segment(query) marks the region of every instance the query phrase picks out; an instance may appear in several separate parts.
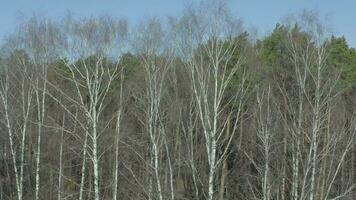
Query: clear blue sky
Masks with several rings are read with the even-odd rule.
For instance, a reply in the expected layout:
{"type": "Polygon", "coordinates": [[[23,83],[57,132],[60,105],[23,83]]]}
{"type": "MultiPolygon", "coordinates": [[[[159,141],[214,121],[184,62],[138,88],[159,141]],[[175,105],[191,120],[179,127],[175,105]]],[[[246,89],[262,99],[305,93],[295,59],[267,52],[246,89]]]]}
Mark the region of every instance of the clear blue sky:
{"type": "MultiPolygon", "coordinates": [[[[178,16],[186,6],[199,0],[100,0],[0,0],[0,41],[6,35],[12,32],[21,18],[37,14],[57,19],[64,15],[69,11],[77,17],[86,16],[92,16],[104,14],[127,18],[130,22],[135,23],[147,17],[164,17],[168,15],[178,16]]],[[[327,22],[330,27],[332,32],[337,35],[345,35],[351,47],[356,47],[356,0],[230,0],[229,4],[234,15],[243,19],[246,27],[257,27],[260,37],[272,30],[277,22],[281,21],[286,15],[300,11],[303,9],[310,9],[317,10],[321,16],[327,16],[327,22]]]]}

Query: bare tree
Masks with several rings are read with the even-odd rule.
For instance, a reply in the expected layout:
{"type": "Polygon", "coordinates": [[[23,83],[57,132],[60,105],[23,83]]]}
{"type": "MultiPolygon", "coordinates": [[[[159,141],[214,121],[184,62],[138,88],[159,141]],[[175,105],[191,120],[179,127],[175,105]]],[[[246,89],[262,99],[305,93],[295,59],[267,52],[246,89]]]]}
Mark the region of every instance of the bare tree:
{"type": "Polygon", "coordinates": [[[10,145],[11,154],[13,167],[15,175],[17,194],[19,200],[23,199],[24,192],[23,188],[24,182],[25,151],[26,136],[28,133],[29,116],[31,111],[34,89],[26,84],[29,80],[27,75],[28,68],[25,54],[15,51],[12,57],[12,63],[8,66],[4,66],[3,73],[3,77],[1,83],[1,88],[0,95],[3,108],[3,112],[10,145]],[[16,91],[17,93],[16,87],[13,87],[16,82],[12,82],[12,87],[10,84],[11,81],[17,79],[19,88],[20,102],[14,103],[14,97],[17,96],[16,91]],[[19,70],[24,72],[19,76],[14,74],[9,68],[9,66],[17,66],[19,70]],[[16,144],[16,138],[21,138],[19,148],[16,144]],[[20,124],[20,129],[16,129],[16,124],[20,124]],[[16,113],[17,109],[17,106],[20,107],[19,113],[16,113]]]}
{"type": "Polygon", "coordinates": [[[344,162],[344,154],[350,150],[349,142],[341,151],[341,155],[336,156],[335,153],[339,148],[335,145],[344,137],[351,139],[355,136],[351,133],[344,132],[347,128],[338,128],[334,127],[335,132],[330,132],[331,127],[333,126],[331,118],[335,112],[333,106],[338,98],[338,94],[335,89],[338,78],[338,71],[336,76],[331,76],[327,63],[327,43],[323,39],[321,26],[317,20],[316,16],[303,13],[302,18],[301,29],[305,31],[299,35],[296,31],[298,27],[291,28],[288,36],[287,47],[289,51],[290,59],[295,71],[295,86],[298,92],[296,97],[288,93],[286,87],[281,90],[287,102],[288,111],[292,117],[292,125],[290,129],[292,137],[292,199],[303,199],[330,198],[330,183],[336,180],[327,178],[326,174],[337,176],[339,172],[339,168],[326,168],[327,157],[337,158],[340,163],[344,162]],[[309,109],[311,112],[310,114],[305,111],[309,109]],[[325,190],[329,192],[324,193],[325,190]],[[328,185],[327,189],[324,188],[328,185]]]}
{"type": "MultiPolygon", "coordinates": [[[[100,158],[102,153],[99,150],[99,139],[105,128],[100,126],[100,121],[105,105],[105,101],[114,80],[116,80],[120,69],[118,61],[121,55],[113,54],[114,45],[116,41],[121,39],[126,33],[126,23],[107,17],[103,17],[99,19],[92,18],[81,21],[67,20],[68,35],[66,35],[67,41],[62,44],[61,54],[63,63],[68,71],[70,76],[65,78],[73,84],[76,93],[74,97],[64,93],[62,90],[55,85],[51,84],[52,87],[63,95],[65,100],[77,106],[77,110],[85,116],[85,121],[81,122],[77,120],[84,132],[82,174],[81,173],[80,194],[79,200],[83,198],[86,157],[87,155],[93,165],[94,193],[95,200],[100,199],[100,187],[99,183],[100,179],[99,168],[100,158]],[[71,58],[71,55],[79,55],[78,61],[74,62],[66,59],[71,58]],[[107,58],[113,55],[116,59],[111,63],[107,58]]],[[[50,96],[61,104],[70,115],[75,118],[76,114],[66,105],[53,95],[50,96]]],[[[114,178],[116,185],[118,180],[114,178]]]]}
{"type": "Polygon", "coordinates": [[[261,175],[262,185],[262,199],[266,200],[270,200],[272,197],[272,188],[271,171],[270,167],[271,163],[273,140],[274,135],[273,124],[273,119],[272,112],[273,106],[271,102],[271,88],[270,84],[266,90],[267,91],[263,90],[260,94],[257,94],[257,104],[258,109],[257,114],[257,135],[260,141],[264,159],[264,165],[260,171],[261,175]]]}
{"type": "Polygon", "coordinates": [[[63,172],[63,151],[64,135],[65,119],[65,115],[63,115],[62,124],[61,123],[62,128],[60,132],[61,132],[60,137],[60,143],[59,160],[59,165],[58,182],[58,200],[62,200],[62,195],[63,175],[64,177],[63,172]]]}
{"type": "Polygon", "coordinates": [[[150,156],[149,167],[153,169],[153,174],[149,179],[149,199],[153,199],[157,198],[161,200],[166,199],[161,181],[161,171],[162,165],[160,162],[162,155],[162,147],[166,150],[166,154],[168,161],[170,177],[170,198],[174,200],[173,176],[173,172],[171,164],[171,160],[167,144],[166,131],[166,125],[163,116],[162,106],[164,98],[166,76],[169,69],[171,67],[173,56],[171,49],[163,43],[166,37],[162,27],[159,21],[155,19],[152,19],[140,25],[139,30],[140,34],[137,35],[134,47],[141,56],[141,65],[145,71],[145,81],[146,87],[144,90],[144,95],[136,98],[140,98],[142,103],[142,109],[144,116],[142,122],[149,139],[149,158],[150,156]],[[157,191],[152,191],[154,187],[157,191]]]}
{"type": "Polygon", "coordinates": [[[216,174],[222,161],[225,159],[230,145],[239,123],[243,100],[245,94],[244,85],[244,75],[241,73],[241,82],[237,85],[237,89],[233,95],[227,99],[226,91],[235,75],[241,67],[241,59],[233,60],[232,58],[235,54],[235,50],[238,44],[233,39],[235,32],[231,28],[235,28],[239,21],[227,20],[229,14],[224,3],[220,0],[219,2],[206,5],[201,8],[197,11],[198,15],[194,13],[187,13],[191,15],[183,17],[177,25],[177,29],[182,29],[180,38],[178,41],[180,51],[186,59],[185,61],[190,74],[193,95],[195,98],[197,110],[205,140],[205,145],[209,168],[207,186],[208,195],[207,199],[211,200],[215,198],[216,174]],[[229,121],[230,117],[233,119],[231,133],[226,137],[222,137],[229,121]],[[236,104],[236,109],[227,111],[228,107],[227,102],[236,104]],[[223,153],[218,155],[219,150],[223,153]]]}

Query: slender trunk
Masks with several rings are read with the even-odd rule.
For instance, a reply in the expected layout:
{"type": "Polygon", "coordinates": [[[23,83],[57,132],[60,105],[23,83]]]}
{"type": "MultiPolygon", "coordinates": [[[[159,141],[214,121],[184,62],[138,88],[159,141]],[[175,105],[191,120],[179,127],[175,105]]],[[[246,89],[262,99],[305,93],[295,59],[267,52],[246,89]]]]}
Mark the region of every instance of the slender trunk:
{"type": "Polygon", "coordinates": [[[86,162],[87,146],[88,134],[90,134],[86,131],[85,130],[85,135],[83,149],[82,161],[81,176],[80,188],[79,195],[79,200],[83,200],[83,196],[85,180],[85,176],[86,162]]]}
{"type": "Polygon", "coordinates": [[[287,157],[287,140],[286,135],[287,129],[286,131],[286,126],[285,124],[284,128],[283,143],[283,154],[282,169],[282,173],[283,173],[282,177],[281,194],[281,200],[285,200],[286,192],[286,179],[287,175],[286,173],[286,169],[287,161],[286,163],[287,157]]]}
{"type": "MultiPolygon", "coordinates": [[[[227,171],[227,162],[225,158],[223,161],[223,162],[221,174],[220,184],[219,195],[219,200],[224,200],[225,190],[226,190],[225,186],[226,178],[228,172],[227,171]]],[[[227,120],[226,130],[225,134],[226,134],[227,141],[230,133],[230,117],[228,117],[227,120]]]]}
{"type": "Polygon", "coordinates": [[[44,66],[42,66],[42,70],[43,80],[43,84],[41,98],[40,100],[39,89],[40,91],[39,82],[39,77],[37,80],[36,96],[37,100],[38,112],[38,130],[37,145],[36,166],[36,180],[35,199],[39,200],[40,180],[40,166],[41,146],[41,136],[44,122],[45,110],[45,101],[47,89],[47,68],[44,66]]]}
{"type": "MultiPolygon", "coordinates": [[[[151,200],[152,200],[153,183],[152,179],[153,179],[151,171],[149,169],[148,174],[149,179],[148,183],[149,181],[148,185],[149,183],[148,188],[149,186],[148,191],[148,199],[151,200]]],[[[150,158],[150,167],[153,166],[153,157],[151,153],[150,158]]]]}
{"type": "MultiPolygon", "coordinates": [[[[310,186],[311,184],[310,191],[310,198],[308,199],[312,200],[314,199],[315,191],[314,192],[315,185],[316,169],[317,145],[317,137],[316,132],[314,132],[313,130],[312,143],[312,149],[313,155],[312,153],[311,169],[312,173],[311,171],[310,186]]],[[[316,127],[314,127],[315,131],[316,131],[316,127]]],[[[316,126],[315,124],[314,126],[316,126]]]]}
{"type": "Polygon", "coordinates": [[[192,172],[192,177],[194,185],[195,191],[195,198],[198,199],[199,199],[199,192],[197,182],[195,162],[194,155],[194,136],[193,131],[194,127],[192,120],[192,111],[190,111],[189,116],[189,124],[188,128],[189,140],[189,146],[188,150],[190,155],[189,161],[192,172]]]}
{"type": "Polygon", "coordinates": [[[99,162],[98,155],[97,136],[97,130],[96,115],[95,106],[94,108],[94,113],[93,118],[94,116],[93,125],[93,133],[92,137],[93,147],[92,154],[93,152],[92,158],[93,164],[94,182],[94,192],[95,200],[99,200],[100,199],[99,182],[99,162]]]}
{"type": "Polygon", "coordinates": [[[62,128],[61,132],[60,147],[59,163],[59,167],[58,184],[58,200],[60,200],[63,198],[61,197],[62,191],[62,182],[63,166],[63,160],[62,162],[63,158],[63,136],[64,130],[63,132],[64,127],[64,123],[65,117],[63,116],[62,128]]]}
{"type": "Polygon", "coordinates": [[[119,148],[120,130],[122,109],[123,103],[122,105],[123,97],[123,88],[124,72],[122,71],[121,73],[119,97],[119,108],[117,114],[116,128],[115,147],[115,164],[114,179],[113,200],[117,200],[118,181],[119,163],[119,148]]]}
{"type": "MultiPolygon", "coordinates": [[[[269,171],[269,148],[268,144],[265,144],[264,152],[265,156],[264,177],[263,175],[263,190],[264,200],[269,200],[270,198],[270,194],[269,171]]],[[[268,135],[266,141],[267,143],[269,142],[268,139],[269,141],[268,135]]]]}
{"type": "Polygon", "coordinates": [[[300,88],[299,87],[298,102],[299,100],[298,113],[297,126],[296,135],[294,135],[293,148],[293,170],[292,191],[292,196],[294,200],[297,200],[299,197],[298,193],[299,185],[299,160],[301,156],[300,153],[300,141],[303,136],[302,133],[303,112],[303,105],[304,107],[303,100],[303,88],[304,83],[302,82],[298,84],[300,88]]]}
{"type": "MultiPolygon", "coordinates": [[[[5,117],[5,121],[9,139],[11,156],[12,160],[12,164],[14,169],[15,178],[17,195],[18,200],[22,200],[23,198],[23,187],[22,180],[18,171],[17,153],[16,153],[14,140],[13,138],[14,136],[10,120],[9,110],[8,97],[9,86],[8,79],[8,75],[6,74],[5,78],[5,82],[1,91],[0,96],[3,104],[5,117]]],[[[24,138],[21,139],[24,141],[24,138]]],[[[23,152],[23,149],[20,150],[23,152]]]]}
{"type": "Polygon", "coordinates": [[[121,108],[119,108],[119,110],[117,114],[116,130],[115,147],[115,166],[114,177],[113,200],[117,200],[118,181],[118,177],[119,159],[119,144],[120,130],[121,112],[121,108]]]}
{"type": "Polygon", "coordinates": [[[315,180],[317,163],[317,144],[318,146],[317,140],[317,136],[319,133],[319,128],[320,113],[320,98],[321,78],[321,61],[319,60],[317,72],[317,76],[315,94],[315,104],[313,110],[314,119],[313,120],[312,141],[312,152],[313,152],[312,156],[311,171],[312,169],[310,183],[311,187],[310,192],[310,200],[313,200],[315,191],[314,192],[315,184],[315,180]]]}
{"type": "MultiPolygon", "coordinates": [[[[322,161],[321,172],[319,179],[319,198],[317,199],[323,199],[325,194],[325,189],[327,177],[326,178],[326,173],[327,167],[328,157],[324,156],[322,161]]],[[[329,112],[328,115],[327,122],[328,126],[327,127],[326,136],[324,137],[324,141],[325,149],[329,149],[330,133],[330,124],[331,112],[329,112]]]]}
{"type": "Polygon", "coordinates": [[[22,108],[24,117],[23,118],[24,122],[23,120],[22,136],[21,147],[21,152],[20,157],[21,155],[20,166],[20,185],[21,191],[23,190],[23,186],[24,168],[24,164],[25,146],[25,142],[27,130],[27,124],[28,118],[30,111],[31,104],[32,92],[31,87],[29,90],[27,94],[27,101],[26,103],[25,96],[25,82],[23,79],[22,86],[22,108]]]}
{"type": "MultiPolygon", "coordinates": [[[[212,130],[208,132],[209,137],[207,139],[209,140],[208,145],[209,146],[208,159],[210,160],[209,165],[209,169],[208,190],[208,200],[213,200],[214,196],[214,182],[216,166],[216,152],[217,140],[216,136],[217,132],[217,124],[218,116],[219,102],[218,98],[220,97],[220,92],[218,87],[219,83],[218,72],[219,66],[219,62],[215,59],[214,66],[214,89],[213,110],[213,125],[212,130]]],[[[205,96],[209,95],[206,92],[205,96]]]]}
{"type": "MultiPolygon", "coordinates": [[[[39,199],[39,195],[40,183],[39,184],[40,179],[39,175],[40,169],[40,147],[37,147],[36,162],[36,170],[35,183],[36,181],[35,188],[35,199],[37,200],[39,199]]],[[[37,144],[40,144],[41,141],[40,134],[37,139],[37,144]]]]}
{"type": "Polygon", "coordinates": [[[158,155],[159,153],[157,147],[157,146],[155,143],[153,146],[154,165],[154,169],[156,181],[158,194],[159,198],[159,200],[163,200],[161,185],[160,181],[159,172],[159,155],[158,155]]]}
{"type": "Polygon", "coordinates": [[[17,194],[18,198],[18,200],[22,200],[22,197],[23,191],[21,187],[19,175],[17,167],[16,154],[14,147],[13,134],[11,128],[10,121],[8,113],[8,107],[7,102],[4,102],[5,105],[4,106],[6,120],[6,124],[8,131],[10,146],[11,155],[12,159],[12,163],[14,168],[15,177],[17,194]]]}
{"type": "Polygon", "coordinates": [[[167,156],[169,171],[170,188],[171,196],[171,200],[174,200],[175,199],[174,190],[174,185],[173,180],[174,182],[173,178],[174,180],[173,174],[173,170],[171,160],[170,154],[166,138],[166,136],[164,136],[165,143],[165,147],[167,156]]]}
{"type": "Polygon", "coordinates": [[[219,196],[219,200],[224,200],[225,190],[226,190],[225,185],[226,178],[227,174],[227,162],[225,158],[223,162],[222,169],[220,183],[219,196]]]}
{"type": "Polygon", "coordinates": [[[214,196],[214,183],[215,169],[215,165],[216,147],[216,142],[213,138],[213,141],[211,141],[210,154],[210,163],[209,170],[208,187],[208,200],[213,200],[214,196]]]}
{"type": "Polygon", "coordinates": [[[298,152],[299,140],[300,139],[296,138],[297,141],[292,143],[293,154],[292,157],[293,163],[292,170],[293,174],[292,181],[292,199],[294,200],[298,200],[298,185],[299,179],[298,175],[299,163],[299,154],[298,152]]]}
{"type": "Polygon", "coordinates": [[[37,146],[36,163],[36,178],[35,195],[35,199],[38,200],[39,198],[40,182],[40,159],[41,143],[41,132],[39,129],[38,133],[37,142],[37,146]]]}

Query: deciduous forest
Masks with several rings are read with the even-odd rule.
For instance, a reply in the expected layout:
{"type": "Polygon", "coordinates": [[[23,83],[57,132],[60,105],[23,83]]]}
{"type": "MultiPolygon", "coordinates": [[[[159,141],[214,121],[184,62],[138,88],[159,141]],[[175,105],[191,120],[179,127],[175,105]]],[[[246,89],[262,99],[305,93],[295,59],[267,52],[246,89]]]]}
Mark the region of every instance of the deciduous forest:
{"type": "Polygon", "coordinates": [[[57,20],[36,16],[20,23],[15,32],[7,37],[1,48],[0,63],[0,200],[65,200],[69,199],[88,200],[304,200],[356,200],[356,109],[356,49],[349,47],[345,37],[332,35],[317,14],[311,11],[302,11],[277,24],[269,34],[258,38],[244,28],[244,22],[232,14],[228,6],[221,1],[212,2],[186,8],[180,16],[163,19],[148,18],[133,26],[126,20],[105,15],[96,17],[78,18],[69,15],[57,20]]]}

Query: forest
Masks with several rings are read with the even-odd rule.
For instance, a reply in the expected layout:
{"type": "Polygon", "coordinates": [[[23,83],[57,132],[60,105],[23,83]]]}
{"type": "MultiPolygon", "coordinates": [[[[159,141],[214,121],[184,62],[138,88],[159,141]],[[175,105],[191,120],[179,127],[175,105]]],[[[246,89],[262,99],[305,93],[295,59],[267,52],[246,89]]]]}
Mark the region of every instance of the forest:
{"type": "Polygon", "coordinates": [[[39,16],[34,16],[20,23],[15,32],[6,37],[0,52],[0,200],[92,200],[324,200],[356,200],[356,49],[349,46],[345,37],[332,35],[316,13],[304,10],[277,24],[271,32],[260,38],[245,29],[243,21],[233,15],[227,4],[213,3],[186,8],[180,16],[163,19],[148,18],[133,26],[127,20],[105,15],[96,17],[78,18],[69,15],[57,20],[39,16]]]}

